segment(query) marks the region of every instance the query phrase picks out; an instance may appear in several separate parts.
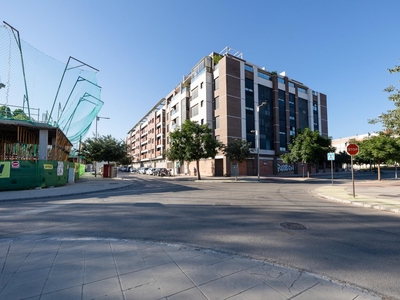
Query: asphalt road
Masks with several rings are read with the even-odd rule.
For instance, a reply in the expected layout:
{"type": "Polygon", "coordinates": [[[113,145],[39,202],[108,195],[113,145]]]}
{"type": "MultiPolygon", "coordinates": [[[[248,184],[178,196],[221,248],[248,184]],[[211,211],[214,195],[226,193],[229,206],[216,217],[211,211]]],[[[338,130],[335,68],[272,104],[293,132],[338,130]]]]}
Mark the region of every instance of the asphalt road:
{"type": "Polygon", "coordinates": [[[180,182],[145,176],[131,176],[135,183],[131,188],[77,197],[67,197],[58,199],[21,201],[0,204],[0,233],[2,238],[37,238],[53,236],[62,237],[93,237],[127,239],[141,239],[183,244],[244,255],[308,271],[334,279],[353,284],[393,299],[400,299],[400,219],[398,215],[320,199],[311,192],[322,181],[309,181],[305,183],[236,183],[180,182]],[[301,226],[305,226],[305,230],[293,230],[301,226]],[[288,223],[289,229],[283,227],[283,223],[288,223]]]}

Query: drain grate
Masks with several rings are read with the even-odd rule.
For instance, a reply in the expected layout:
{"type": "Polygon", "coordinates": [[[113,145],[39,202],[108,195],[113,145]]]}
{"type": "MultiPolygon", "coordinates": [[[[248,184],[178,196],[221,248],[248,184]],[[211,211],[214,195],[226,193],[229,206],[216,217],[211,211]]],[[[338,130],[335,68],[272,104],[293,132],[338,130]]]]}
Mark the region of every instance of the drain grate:
{"type": "Polygon", "coordinates": [[[280,223],[280,226],[286,229],[293,230],[305,230],[307,229],[306,226],[303,225],[299,223],[289,222],[282,222],[284,223],[280,223]]]}

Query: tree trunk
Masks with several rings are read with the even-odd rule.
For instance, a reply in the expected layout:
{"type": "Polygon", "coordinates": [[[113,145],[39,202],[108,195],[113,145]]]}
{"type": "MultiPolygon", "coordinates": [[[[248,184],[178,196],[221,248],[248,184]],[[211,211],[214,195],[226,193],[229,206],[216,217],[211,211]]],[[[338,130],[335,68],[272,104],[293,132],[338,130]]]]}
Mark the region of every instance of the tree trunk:
{"type": "Polygon", "coordinates": [[[380,161],[376,162],[379,164],[377,164],[378,174],[378,181],[381,181],[381,172],[380,165],[380,161]]]}
{"type": "Polygon", "coordinates": [[[310,178],[311,176],[310,177],[311,173],[311,163],[307,163],[307,178],[310,178]]]}
{"type": "Polygon", "coordinates": [[[201,180],[200,172],[199,165],[199,160],[196,161],[197,175],[197,179],[200,180],[201,180]]]}
{"type": "MultiPolygon", "coordinates": [[[[235,174],[235,181],[239,180],[238,179],[239,171],[239,162],[237,162],[237,172],[235,174]]],[[[232,164],[232,168],[233,170],[233,166],[232,164]]]]}

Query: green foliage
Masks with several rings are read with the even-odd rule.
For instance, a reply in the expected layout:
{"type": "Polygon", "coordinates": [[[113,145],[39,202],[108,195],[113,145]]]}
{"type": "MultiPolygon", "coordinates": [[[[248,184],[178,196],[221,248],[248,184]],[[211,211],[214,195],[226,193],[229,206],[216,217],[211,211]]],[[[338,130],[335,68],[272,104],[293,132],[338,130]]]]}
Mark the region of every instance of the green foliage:
{"type": "Polygon", "coordinates": [[[102,136],[98,138],[88,138],[82,143],[81,154],[87,162],[101,161],[114,162],[118,162],[126,158],[127,154],[127,147],[125,141],[118,141],[109,135],[107,136],[102,136]]]}
{"type": "Polygon", "coordinates": [[[351,162],[351,158],[349,154],[345,151],[340,151],[340,152],[335,154],[335,163],[339,164],[340,165],[345,164],[349,164],[351,162]]]}
{"type": "Polygon", "coordinates": [[[15,109],[13,112],[13,118],[17,120],[29,120],[29,118],[22,109],[15,109]]]}
{"type": "MultiPolygon", "coordinates": [[[[281,159],[286,163],[291,164],[300,162],[307,164],[315,163],[317,164],[321,162],[326,160],[327,154],[333,150],[331,146],[331,139],[321,136],[318,131],[311,131],[308,127],[303,130],[299,130],[292,140],[291,144],[288,145],[289,152],[281,155],[281,159]]],[[[309,168],[308,170],[308,178],[310,175],[309,168]]]]}
{"type": "Polygon", "coordinates": [[[230,160],[239,162],[240,163],[244,161],[251,156],[250,148],[251,144],[251,142],[247,142],[246,140],[242,140],[234,139],[232,142],[227,145],[223,146],[223,151],[224,153],[230,160]]]}
{"type": "Polygon", "coordinates": [[[369,163],[370,160],[378,165],[378,180],[380,180],[380,164],[389,162],[400,161],[400,139],[392,137],[390,134],[381,132],[376,136],[372,136],[369,138],[357,143],[359,147],[359,154],[356,156],[358,160],[363,160],[364,163],[369,163]]]}
{"type": "MultiPolygon", "coordinates": [[[[395,107],[393,110],[389,110],[385,113],[380,114],[377,118],[369,120],[368,119],[368,123],[373,124],[382,123],[383,127],[388,131],[396,135],[400,135],[400,91],[395,86],[391,85],[383,90],[389,94],[388,99],[394,103],[395,107]]],[[[388,69],[389,73],[400,73],[400,66],[395,66],[391,69],[388,69]]]]}
{"type": "Polygon", "coordinates": [[[214,66],[215,64],[216,66],[223,57],[223,55],[215,53],[213,57],[214,62],[214,66]]]}
{"type": "Polygon", "coordinates": [[[7,106],[4,105],[0,107],[0,118],[12,118],[12,116],[11,109],[7,106]]]}
{"type": "Polygon", "coordinates": [[[119,160],[117,160],[117,164],[122,165],[130,165],[132,162],[132,158],[128,155],[119,160]]]}
{"type": "MultiPolygon", "coordinates": [[[[251,142],[247,142],[246,140],[242,140],[234,139],[232,142],[227,145],[223,146],[223,151],[224,153],[230,160],[239,162],[240,163],[244,161],[251,156],[250,148],[251,144],[251,142]]],[[[237,180],[237,175],[236,178],[237,180]]]]}
{"type": "Polygon", "coordinates": [[[178,161],[181,167],[182,166],[183,166],[185,159],[186,154],[185,149],[185,144],[186,142],[183,136],[183,134],[181,130],[175,130],[169,134],[170,140],[170,147],[166,152],[166,157],[171,161],[178,161]]]}
{"type": "Polygon", "coordinates": [[[168,159],[174,161],[174,160],[179,161],[183,166],[183,161],[189,162],[196,161],[197,165],[197,173],[198,179],[200,179],[199,160],[204,158],[214,158],[218,152],[218,150],[222,148],[222,144],[213,137],[211,129],[209,128],[207,124],[201,125],[194,121],[186,120],[182,125],[180,129],[177,129],[170,133],[170,147],[166,154],[168,159]]]}

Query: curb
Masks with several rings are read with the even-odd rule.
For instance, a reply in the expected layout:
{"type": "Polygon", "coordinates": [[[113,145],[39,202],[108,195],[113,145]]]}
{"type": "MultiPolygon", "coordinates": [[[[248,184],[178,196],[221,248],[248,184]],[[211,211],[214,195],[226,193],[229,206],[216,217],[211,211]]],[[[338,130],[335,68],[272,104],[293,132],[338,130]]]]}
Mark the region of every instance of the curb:
{"type": "Polygon", "coordinates": [[[373,205],[357,201],[354,201],[337,198],[332,196],[328,196],[324,194],[317,192],[317,195],[323,198],[331,200],[338,202],[349,204],[356,206],[368,208],[385,211],[395,213],[400,213],[400,209],[398,208],[392,208],[384,206],[378,205],[373,205]]]}

